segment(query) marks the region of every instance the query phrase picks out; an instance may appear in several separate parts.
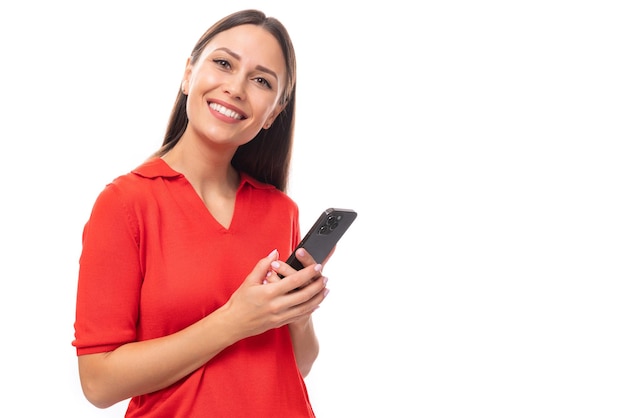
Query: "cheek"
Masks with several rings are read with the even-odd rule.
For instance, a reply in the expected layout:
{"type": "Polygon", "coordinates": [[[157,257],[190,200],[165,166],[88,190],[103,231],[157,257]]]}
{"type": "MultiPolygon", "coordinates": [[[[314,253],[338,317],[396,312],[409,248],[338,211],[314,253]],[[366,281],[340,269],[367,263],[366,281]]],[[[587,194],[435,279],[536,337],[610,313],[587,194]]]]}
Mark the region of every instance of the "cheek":
{"type": "Polygon", "coordinates": [[[203,90],[207,83],[208,81],[210,84],[211,80],[208,78],[210,77],[202,76],[194,76],[190,78],[189,84],[190,94],[194,94],[192,93],[198,94],[203,90]]]}
{"type": "Polygon", "coordinates": [[[200,90],[200,92],[212,86],[219,85],[224,81],[220,78],[224,76],[223,74],[213,69],[203,66],[192,71],[189,77],[190,89],[200,90]]]}
{"type": "Polygon", "coordinates": [[[270,118],[275,121],[275,116],[277,116],[279,112],[279,109],[277,104],[277,100],[274,100],[270,101],[264,101],[264,102],[260,107],[264,108],[262,113],[260,113],[264,122],[270,118]]]}

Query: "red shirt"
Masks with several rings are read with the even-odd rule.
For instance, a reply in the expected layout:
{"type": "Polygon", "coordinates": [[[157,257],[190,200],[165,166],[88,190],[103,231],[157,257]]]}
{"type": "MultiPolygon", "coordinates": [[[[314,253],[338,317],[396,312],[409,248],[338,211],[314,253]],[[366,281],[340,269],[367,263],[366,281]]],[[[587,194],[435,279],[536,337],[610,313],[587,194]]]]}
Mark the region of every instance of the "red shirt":
{"type": "MultiPolygon", "coordinates": [[[[159,158],[150,160],[128,174],[119,177],[105,187],[96,200],[83,233],[83,248],[80,260],[74,344],[78,355],[111,351],[126,343],[151,339],[174,333],[196,322],[224,304],[260,259],[276,247],[284,260],[297,245],[300,235],[297,205],[285,194],[272,186],[261,183],[242,173],[231,224],[227,229],[215,220],[185,177],[159,158]]],[[[229,417],[289,417],[314,417],[303,380],[296,365],[288,327],[284,326],[240,341],[225,349],[199,369],[168,388],[131,399],[126,417],[229,417]]]]}

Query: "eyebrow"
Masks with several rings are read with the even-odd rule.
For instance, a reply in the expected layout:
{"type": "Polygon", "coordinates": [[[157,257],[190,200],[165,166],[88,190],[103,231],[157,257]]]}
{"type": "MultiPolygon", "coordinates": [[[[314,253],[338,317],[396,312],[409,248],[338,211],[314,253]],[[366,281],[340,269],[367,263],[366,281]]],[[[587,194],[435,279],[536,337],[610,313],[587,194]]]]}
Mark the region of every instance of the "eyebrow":
{"type": "MultiPolygon", "coordinates": [[[[216,51],[223,51],[235,58],[235,59],[240,60],[241,56],[233,51],[225,47],[215,48],[216,51]]],[[[258,65],[255,68],[260,71],[267,73],[271,75],[278,81],[278,77],[276,73],[270,69],[264,66],[258,65]]]]}

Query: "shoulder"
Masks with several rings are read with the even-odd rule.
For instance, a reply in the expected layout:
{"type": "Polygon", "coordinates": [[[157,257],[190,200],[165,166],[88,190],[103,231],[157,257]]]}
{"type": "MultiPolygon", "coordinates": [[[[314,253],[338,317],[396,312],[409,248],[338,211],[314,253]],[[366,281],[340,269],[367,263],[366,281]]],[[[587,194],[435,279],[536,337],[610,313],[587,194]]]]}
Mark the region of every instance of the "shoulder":
{"type": "Polygon", "coordinates": [[[124,200],[135,200],[150,195],[153,188],[160,184],[159,179],[172,179],[183,178],[182,174],[175,171],[170,167],[161,158],[151,158],[127,173],[119,176],[107,184],[103,192],[104,195],[115,195],[124,200]]]}
{"type": "Polygon", "coordinates": [[[181,174],[174,171],[160,158],[157,158],[148,160],[129,172],[115,178],[103,187],[97,197],[93,208],[102,212],[110,211],[119,213],[121,211],[128,213],[137,211],[154,200],[155,194],[155,190],[159,188],[157,180],[161,178],[170,178],[174,179],[182,176],[181,174]]]}
{"type": "Polygon", "coordinates": [[[177,172],[170,167],[165,161],[160,158],[151,158],[129,172],[114,179],[111,183],[112,185],[123,188],[133,189],[133,187],[145,187],[145,184],[151,181],[161,179],[170,179],[183,178],[182,174],[177,172]]]}

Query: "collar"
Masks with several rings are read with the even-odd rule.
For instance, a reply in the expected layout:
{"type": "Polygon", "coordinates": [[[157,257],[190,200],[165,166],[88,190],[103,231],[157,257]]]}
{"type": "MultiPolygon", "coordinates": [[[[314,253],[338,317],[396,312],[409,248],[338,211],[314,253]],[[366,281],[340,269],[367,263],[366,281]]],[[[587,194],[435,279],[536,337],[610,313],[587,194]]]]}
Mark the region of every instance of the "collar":
{"type": "Polygon", "coordinates": [[[132,173],[146,178],[152,179],[160,177],[169,178],[183,177],[183,175],[174,170],[162,159],[158,157],[156,157],[148,160],[143,163],[132,171],[132,173]]]}
{"type": "MultiPolygon", "coordinates": [[[[132,173],[142,177],[152,179],[160,177],[165,178],[181,178],[185,176],[171,168],[162,158],[155,157],[146,161],[132,171],[132,173]]],[[[258,189],[271,189],[275,186],[261,182],[244,172],[240,172],[240,188],[246,183],[258,189]]]]}

